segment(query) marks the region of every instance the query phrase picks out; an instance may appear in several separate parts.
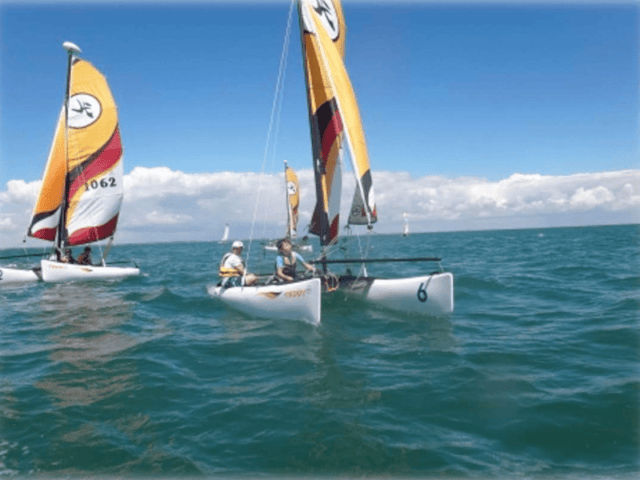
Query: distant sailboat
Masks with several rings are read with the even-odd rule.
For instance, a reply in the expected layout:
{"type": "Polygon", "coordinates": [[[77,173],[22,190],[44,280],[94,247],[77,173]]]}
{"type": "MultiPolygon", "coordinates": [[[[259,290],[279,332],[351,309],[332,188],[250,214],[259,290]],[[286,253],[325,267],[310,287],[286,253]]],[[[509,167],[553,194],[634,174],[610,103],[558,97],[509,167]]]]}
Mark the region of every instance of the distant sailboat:
{"type": "Polygon", "coordinates": [[[104,76],[88,62],[79,58],[80,49],[70,41],[62,45],[68,53],[67,80],[65,102],[60,116],[47,163],[41,187],[30,222],[27,235],[54,243],[54,254],[51,259],[41,261],[40,276],[46,282],[116,278],[138,275],[140,269],[132,267],[112,267],[106,265],[106,260],[117,226],[124,190],[123,150],[120,135],[116,105],[104,76]],[[93,243],[108,238],[109,242],[98,265],[80,265],[60,261],[69,247],[93,243]]]}
{"type": "Polygon", "coordinates": [[[229,234],[229,225],[227,224],[225,224],[223,235],[220,241],[218,242],[221,244],[226,243],[228,242],[229,234]]]}
{"type": "Polygon", "coordinates": [[[403,224],[403,236],[405,236],[405,237],[409,235],[409,227],[408,216],[406,212],[403,212],[404,223],[403,224]]]}

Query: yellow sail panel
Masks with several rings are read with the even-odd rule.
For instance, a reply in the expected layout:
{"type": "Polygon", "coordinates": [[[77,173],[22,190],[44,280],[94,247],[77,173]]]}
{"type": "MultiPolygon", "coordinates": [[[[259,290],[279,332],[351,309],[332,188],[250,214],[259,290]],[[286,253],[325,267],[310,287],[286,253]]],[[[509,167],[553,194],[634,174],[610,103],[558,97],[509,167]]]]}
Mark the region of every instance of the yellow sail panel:
{"type": "Polygon", "coordinates": [[[72,65],[68,105],[69,118],[67,132],[68,142],[66,219],[64,236],[66,245],[76,245],[96,241],[114,235],[124,190],[123,185],[122,145],[119,132],[116,105],[105,77],[94,67],[84,60],[76,59],[72,65]]]}
{"type": "Polygon", "coordinates": [[[56,232],[59,221],[61,204],[64,193],[64,184],[66,172],[66,162],[64,128],[65,119],[64,114],[64,109],[62,109],[56,128],[39,193],[34,208],[28,230],[27,235],[32,237],[50,241],[55,240],[56,232]]]}
{"type": "Polygon", "coordinates": [[[94,154],[108,142],[117,126],[117,116],[116,105],[104,76],[94,67],[90,63],[83,60],[76,60],[73,65],[71,73],[71,82],[69,96],[68,149],[68,171],[71,172],[90,156],[94,154]]]}
{"type": "Polygon", "coordinates": [[[325,37],[329,39],[327,43],[330,48],[338,52],[344,52],[344,38],[345,30],[340,3],[327,0],[301,0],[299,6],[304,62],[307,90],[317,201],[310,227],[310,232],[319,236],[323,246],[334,242],[338,237],[341,187],[341,177],[339,155],[343,129],[343,122],[338,110],[334,91],[331,85],[331,72],[324,66],[318,36],[314,33],[318,25],[330,32],[325,37]],[[316,25],[315,17],[320,18],[316,25]]]}
{"type": "Polygon", "coordinates": [[[287,191],[288,223],[287,236],[290,238],[297,238],[297,233],[298,212],[299,204],[299,182],[296,174],[294,170],[287,166],[285,168],[285,179],[287,191]]]}
{"type": "Polygon", "coordinates": [[[318,39],[321,47],[322,61],[329,72],[329,81],[336,94],[339,111],[347,137],[352,165],[356,174],[357,181],[356,190],[349,218],[349,224],[370,224],[377,221],[377,216],[366,141],[356,97],[340,52],[335,48],[325,29],[321,28],[320,21],[317,17],[312,17],[315,24],[318,39]]]}

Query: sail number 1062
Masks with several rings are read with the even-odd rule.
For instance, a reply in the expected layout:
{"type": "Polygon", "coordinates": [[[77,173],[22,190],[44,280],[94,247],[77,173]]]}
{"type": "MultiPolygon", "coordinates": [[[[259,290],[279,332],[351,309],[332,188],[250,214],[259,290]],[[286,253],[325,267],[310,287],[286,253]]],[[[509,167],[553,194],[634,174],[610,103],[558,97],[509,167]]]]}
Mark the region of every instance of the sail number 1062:
{"type": "Polygon", "coordinates": [[[108,178],[104,178],[99,181],[94,179],[93,181],[85,183],[86,191],[99,188],[116,187],[116,180],[113,176],[108,178]]]}

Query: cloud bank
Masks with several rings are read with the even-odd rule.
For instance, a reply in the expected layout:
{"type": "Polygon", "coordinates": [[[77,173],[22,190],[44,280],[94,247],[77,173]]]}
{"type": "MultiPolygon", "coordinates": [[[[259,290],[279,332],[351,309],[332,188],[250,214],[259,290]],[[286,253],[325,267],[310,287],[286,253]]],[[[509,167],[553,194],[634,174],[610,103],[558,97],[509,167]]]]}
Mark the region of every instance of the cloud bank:
{"type": "MultiPolygon", "coordinates": [[[[640,222],[640,170],[619,171],[557,176],[517,173],[499,181],[468,177],[451,179],[434,176],[415,178],[404,172],[379,172],[372,174],[379,220],[374,230],[379,233],[400,233],[403,220],[403,211],[407,213],[412,232],[595,225],[640,222]]],[[[285,196],[283,174],[260,175],[255,173],[222,172],[206,174],[188,174],[163,167],[153,168],[136,167],[125,178],[125,197],[116,239],[118,243],[144,243],[164,241],[215,241],[221,237],[226,222],[236,238],[270,238],[281,236],[285,230],[285,196]]],[[[39,181],[10,180],[0,192],[0,249],[21,246],[40,185],[39,181]]],[[[300,180],[301,200],[299,232],[303,235],[315,205],[315,189],[312,170],[297,171],[300,180]]],[[[353,194],[353,182],[347,173],[343,183],[342,218],[346,218],[353,194]]],[[[26,246],[42,246],[44,242],[29,238],[26,246]]]]}

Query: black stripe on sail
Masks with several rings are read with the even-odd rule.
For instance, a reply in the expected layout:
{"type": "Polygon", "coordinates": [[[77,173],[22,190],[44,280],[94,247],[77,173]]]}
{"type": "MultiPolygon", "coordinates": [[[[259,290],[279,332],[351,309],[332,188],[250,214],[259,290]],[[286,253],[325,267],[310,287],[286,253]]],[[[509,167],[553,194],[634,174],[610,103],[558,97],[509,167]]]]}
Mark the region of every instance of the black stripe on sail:
{"type": "Polygon", "coordinates": [[[370,172],[370,169],[363,174],[361,178],[361,182],[363,189],[364,193],[364,197],[366,204],[367,208],[369,208],[369,194],[371,189],[372,183],[371,170],[370,172]]]}
{"type": "Polygon", "coordinates": [[[32,217],[32,221],[29,227],[27,232],[29,236],[32,236],[33,231],[32,230],[33,226],[44,219],[49,217],[55,214],[59,209],[59,207],[51,211],[42,212],[37,214],[32,217]]]}
{"type": "Polygon", "coordinates": [[[331,98],[319,106],[315,114],[320,132],[322,137],[324,134],[328,125],[331,121],[337,110],[337,104],[335,98],[331,98]]]}

